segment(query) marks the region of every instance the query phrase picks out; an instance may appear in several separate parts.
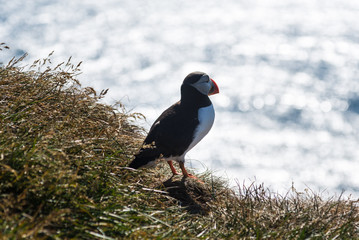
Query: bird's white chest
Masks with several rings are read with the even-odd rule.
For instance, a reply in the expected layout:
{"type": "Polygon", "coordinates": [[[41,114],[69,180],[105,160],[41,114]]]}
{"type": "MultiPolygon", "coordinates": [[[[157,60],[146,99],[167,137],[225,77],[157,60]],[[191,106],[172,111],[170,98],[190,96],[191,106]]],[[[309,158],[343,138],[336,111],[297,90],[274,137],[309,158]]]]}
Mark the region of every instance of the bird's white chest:
{"type": "Polygon", "coordinates": [[[212,103],[210,106],[201,108],[198,111],[198,119],[199,123],[195,131],[193,140],[186,152],[187,152],[194,147],[197,143],[203,139],[203,137],[207,135],[207,134],[210,130],[214,122],[215,114],[214,109],[212,103]]]}

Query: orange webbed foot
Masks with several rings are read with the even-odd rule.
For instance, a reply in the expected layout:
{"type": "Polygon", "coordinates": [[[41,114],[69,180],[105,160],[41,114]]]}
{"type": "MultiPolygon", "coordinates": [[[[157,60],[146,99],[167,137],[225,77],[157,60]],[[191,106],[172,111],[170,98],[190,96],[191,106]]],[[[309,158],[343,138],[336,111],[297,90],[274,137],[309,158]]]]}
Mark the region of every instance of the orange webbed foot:
{"type": "Polygon", "coordinates": [[[167,161],[167,162],[169,165],[171,169],[173,175],[182,175],[182,174],[177,172],[173,165],[173,162],[171,161],[167,161]]]}
{"type": "Polygon", "coordinates": [[[184,166],[184,164],[185,163],[181,162],[179,164],[183,174],[186,179],[186,177],[194,179],[198,182],[204,184],[204,182],[199,179],[195,176],[191,174],[188,173],[184,166]]]}

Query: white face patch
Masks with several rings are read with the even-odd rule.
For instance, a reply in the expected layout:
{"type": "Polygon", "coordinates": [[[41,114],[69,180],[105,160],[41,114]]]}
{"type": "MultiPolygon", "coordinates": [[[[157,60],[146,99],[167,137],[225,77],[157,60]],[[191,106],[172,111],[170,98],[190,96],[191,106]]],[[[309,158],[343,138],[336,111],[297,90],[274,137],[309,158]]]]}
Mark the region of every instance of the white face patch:
{"type": "Polygon", "coordinates": [[[208,75],[204,75],[195,83],[190,85],[192,86],[198,90],[200,92],[205,95],[209,95],[208,94],[212,86],[211,83],[211,81],[208,75]]]}

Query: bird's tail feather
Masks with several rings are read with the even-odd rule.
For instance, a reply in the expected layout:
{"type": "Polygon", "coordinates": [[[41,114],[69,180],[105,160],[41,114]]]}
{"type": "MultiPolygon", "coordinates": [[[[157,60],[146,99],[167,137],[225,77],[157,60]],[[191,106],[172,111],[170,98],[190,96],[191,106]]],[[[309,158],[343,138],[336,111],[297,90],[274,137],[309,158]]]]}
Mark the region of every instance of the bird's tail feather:
{"type": "Polygon", "coordinates": [[[151,165],[151,162],[153,162],[160,156],[156,152],[151,149],[141,149],[140,151],[135,157],[129,165],[129,167],[137,169],[141,167],[145,167],[147,165],[151,165]]]}

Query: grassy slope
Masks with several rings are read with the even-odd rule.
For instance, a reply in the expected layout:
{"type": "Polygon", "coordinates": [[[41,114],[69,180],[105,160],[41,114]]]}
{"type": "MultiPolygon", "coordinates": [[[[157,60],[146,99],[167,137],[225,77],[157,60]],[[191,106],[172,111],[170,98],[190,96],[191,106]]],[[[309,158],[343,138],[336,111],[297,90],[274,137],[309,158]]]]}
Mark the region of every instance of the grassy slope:
{"type": "Polygon", "coordinates": [[[97,94],[92,88],[82,88],[76,79],[79,70],[69,62],[51,68],[48,57],[37,62],[27,70],[18,66],[21,58],[0,67],[0,237],[6,239],[37,238],[53,238],[114,239],[118,238],[147,239],[177,238],[186,239],[260,238],[283,239],[330,238],[350,239],[359,237],[358,230],[359,218],[357,201],[336,198],[324,200],[315,193],[298,193],[294,190],[286,196],[273,195],[262,185],[238,186],[239,193],[235,194],[224,182],[208,173],[201,176],[205,185],[189,179],[185,180],[180,177],[171,178],[168,167],[161,164],[156,169],[135,171],[125,168],[141,143],[144,133],[135,123],[140,114],[126,113],[122,106],[110,106],[97,102],[106,93],[97,94]]]}

